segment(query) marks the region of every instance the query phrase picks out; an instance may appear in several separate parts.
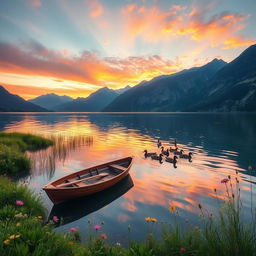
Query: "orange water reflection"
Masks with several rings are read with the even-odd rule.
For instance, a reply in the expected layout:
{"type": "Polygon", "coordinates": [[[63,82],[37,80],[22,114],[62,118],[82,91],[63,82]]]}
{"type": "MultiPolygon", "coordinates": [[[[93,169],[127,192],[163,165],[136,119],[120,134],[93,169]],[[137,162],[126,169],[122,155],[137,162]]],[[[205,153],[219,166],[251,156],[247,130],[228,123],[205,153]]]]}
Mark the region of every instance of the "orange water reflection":
{"type": "MultiPolygon", "coordinates": [[[[161,165],[159,162],[144,158],[143,152],[144,148],[151,152],[160,152],[156,145],[156,139],[157,135],[153,136],[136,129],[127,127],[120,122],[114,122],[108,127],[91,121],[86,114],[80,115],[64,114],[60,116],[53,114],[47,117],[43,115],[36,116],[32,114],[26,114],[19,121],[8,124],[5,128],[6,131],[11,131],[28,132],[42,135],[48,137],[61,135],[66,136],[67,140],[75,136],[93,136],[93,143],[90,145],[85,145],[72,149],[65,159],[55,159],[54,168],[50,176],[45,175],[50,172],[42,167],[38,172],[36,169],[32,170],[32,178],[28,181],[31,187],[38,189],[47,183],[51,180],[81,169],[118,158],[131,155],[135,156],[134,163],[130,172],[132,178],[135,186],[123,196],[123,200],[120,205],[118,218],[120,222],[128,222],[131,218],[130,214],[138,212],[143,216],[153,215],[157,218],[163,214],[158,210],[161,208],[166,214],[170,205],[175,205],[179,211],[183,211],[198,214],[198,203],[211,210],[215,209],[219,199],[224,199],[226,194],[226,187],[219,182],[228,175],[235,177],[235,170],[241,171],[237,176],[241,183],[240,187],[245,191],[250,191],[249,184],[244,181],[243,169],[238,164],[235,158],[238,153],[235,151],[227,150],[218,155],[209,155],[202,145],[191,145],[179,144],[179,148],[183,148],[186,152],[190,151],[194,152],[193,162],[191,163],[184,159],[178,159],[177,169],[172,164],[165,162],[161,165]],[[161,207],[155,210],[151,207],[161,207]],[[153,213],[147,213],[149,208],[153,213]],[[213,192],[216,188],[217,193],[213,192]]],[[[162,140],[164,147],[171,146],[169,140],[162,140]]],[[[110,210],[107,208],[102,210],[106,212],[110,210]]],[[[45,151],[46,156],[50,152],[45,151]]],[[[170,135],[170,139],[174,138],[170,135]]]]}

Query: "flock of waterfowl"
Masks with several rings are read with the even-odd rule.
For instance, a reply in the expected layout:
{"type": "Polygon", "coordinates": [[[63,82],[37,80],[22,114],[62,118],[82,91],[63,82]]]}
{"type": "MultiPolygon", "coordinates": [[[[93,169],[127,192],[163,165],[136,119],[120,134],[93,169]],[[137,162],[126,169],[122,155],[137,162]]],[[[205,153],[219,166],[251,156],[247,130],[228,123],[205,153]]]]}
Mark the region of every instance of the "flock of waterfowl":
{"type": "Polygon", "coordinates": [[[150,157],[151,157],[152,160],[157,160],[161,163],[163,163],[163,157],[165,157],[165,161],[173,164],[175,168],[177,167],[176,165],[178,160],[178,156],[183,159],[188,159],[189,162],[192,162],[192,152],[190,152],[187,154],[185,154],[183,149],[179,150],[178,148],[176,138],[174,141],[174,148],[171,146],[165,150],[165,149],[162,145],[161,141],[158,138],[157,147],[160,148],[161,146],[161,151],[158,155],[156,152],[148,152],[145,148],[144,153],[145,158],[150,157]],[[173,154],[172,156],[170,155],[173,154]]]}

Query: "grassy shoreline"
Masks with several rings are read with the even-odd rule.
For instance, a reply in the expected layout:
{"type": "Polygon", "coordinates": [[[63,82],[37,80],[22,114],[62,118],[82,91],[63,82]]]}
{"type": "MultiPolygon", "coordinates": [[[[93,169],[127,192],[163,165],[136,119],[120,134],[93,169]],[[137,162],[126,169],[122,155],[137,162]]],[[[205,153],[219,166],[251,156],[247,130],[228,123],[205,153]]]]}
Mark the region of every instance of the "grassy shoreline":
{"type": "MultiPolygon", "coordinates": [[[[221,181],[227,190],[226,200],[220,208],[218,216],[212,216],[198,203],[198,207],[202,222],[201,228],[193,226],[188,226],[187,230],[181,230],[180,226],[176,224],[166,226],[163,230],[162,239],[155,239],[153,229],[147,235],[147,239],[143,242],[131,241],[127,249],[118,243],[112,244],[108,243],[107,234],[101,233],[101,225],[91,225],[91,229],[96,231],[94,233],[85,244],[80,244],[80,237],[77,228],[71,228],[68,232],[62,233],[54,233],[54,227],[62,221],[56,216],[46,224],[44,220],[46,212],[39,197],[32,192],[24,185],[20,185],[11,181],[6,175],[6,173],[11,174],[17,173],[25,169],[20,167],[24,162],[19,157],[24,156],[25,150],[34,150],[48,147],[52,142],[37,136],[20,134],[10,134],[0,133],[0,167],[2,160],[8,168],[1,172],[4,175],[0,176],[0,255],[12,256],[17,255],[27,256],[31,255],[44,256],[115,256],[119,255],[124,256],[155,256],[178,255],[207,255],[211,256],[220,255],[233,255],[237,256],[244,255],[256,255],[255,209],[252,209],[252,217],[250,225],[242,220],[243,207],[241,202],[238,176],[233,178],[229,177],[221,181]],[[238,191],[233,191],[235,186],[238,191]]],[[[158,225],[159,221],[155,218],[145,216],[145,225],[158,225]]],[[[170,218],[177,213],[175,205],[170,205],[170,218]]]]}
{"type": "Polygon", "coordinates": [[[35,151],[40,149],[44,149],[52,145],[53,145],[53,141],[42,137],[29,134],[15,133],[10,133],[0,132],[0,174],[16,174],[22,172],[28,172],[31,167],[31,162],[29,158],[25,155],[25,151],[35,151]]]}

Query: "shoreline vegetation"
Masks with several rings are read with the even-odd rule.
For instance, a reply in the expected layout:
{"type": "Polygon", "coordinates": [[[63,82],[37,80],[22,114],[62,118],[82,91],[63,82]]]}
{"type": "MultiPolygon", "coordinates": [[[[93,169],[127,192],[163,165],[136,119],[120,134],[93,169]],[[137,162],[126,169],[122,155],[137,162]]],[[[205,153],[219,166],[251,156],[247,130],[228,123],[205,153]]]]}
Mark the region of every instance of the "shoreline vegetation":
{"type": "MultiPolygon", "coordinates": [[[[241,199],[239,185],[240,181],[238,174],[234,177],[229,176],[221,181],[226,190],[225,200],[221,203],[217,216],[212,216],[198,201],[198,210],[201,222],[200,227],[188,224],[186,230],[182,229],[176,222],[162,226],[162,235],[161,239],[155,237],[154,233],[155,227],[162,222],[155,217],[146,217],[142,221],[149,226],[147,237],[144,242],[129,241],[129,245],[125,248],[121,244],[108,242],[108,234],[105,234],[103,225],[93,225],[89,223],[88,233],[92,234],[83,245],[80,241],[79,228],[73,226],[68,232],[56,233],[53,229],[63,221],[57,216],[45,223],[46,212],[39,196],[30,191],[27,186],[12,182],[8,176],[20,172],[19,164],[24,160],[14,161],[24,155],[24,151],[46,148],[54,143],[50,140],[30,135],[0,133],[0,146],[1,158],[4,151],[7,156],[5,163],[1,169],[0,184],[0,255],[12,256],[17,255],[27,256],[31,255],[44,256],[113,256],[117,255],[126,256],[155,256],[178,255],[226,255],[256,255],[256,231],[255,210],[251,201],[251,220],[247,223],[243,218],[243,207],[241,199]]],[[[169,205],[170,221],[176,218],[179,209],[174,205],[169,205]]],[[[128,226],[128,230],[132,236],[132,227],[128,226]]],[[[215,188],[216,200],[220,200],[215,188]]]]}

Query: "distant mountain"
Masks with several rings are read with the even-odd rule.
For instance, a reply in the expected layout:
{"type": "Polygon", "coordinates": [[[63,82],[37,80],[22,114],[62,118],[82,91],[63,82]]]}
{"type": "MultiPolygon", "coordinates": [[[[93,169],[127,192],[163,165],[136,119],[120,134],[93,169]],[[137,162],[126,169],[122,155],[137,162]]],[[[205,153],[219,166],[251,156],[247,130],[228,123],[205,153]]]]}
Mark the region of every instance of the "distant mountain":
{"type": "Polygon", "coordinates": [[[201,67],[197,67],[179,72],[175,74],[157,77],[147,82],[144,81],[122,94],[106,107],[103,111],[114,112],[150,112],[154,111],[158,112],[163,111],[182,111],[187,108],[187,106],[197,103],[201,96],[201,91],[204,86],[216,73],[227,64],[222,60],[214,59],[213,61],[201,67]]]}
{"type": "Polygon", "coordinates": [[[246,49],[243,53],[216,73],[209,83],[207,84],[202,92],[203,97],[202,100],[193,106],[187,109],[193,111],[256,111],[256,44],[246,49]]]}
{"type": "Polygon", "coordinates": [[[30,102],[28,102],[22,98],[16,95],[10,93],[2,86],[0,86],[0,111],[3,112],[40,112],[49,111],[46,109],[41,107],[34,104],[30,102]]]}
{"type": "Polygon", "coordinates": [[[31,102],[35,104],[44,108],[46,108],[52,110],[58,105],[69,102],[73,100],[71,97],[67,96],[59,96],[53,93],[50,94],[42,95],[33,99],[29,100],[29,102],[31,102]]]}
{"type": "Polygon", "coordinates": [[[128,85],[125,87],[120,89],[114,90],[116,93],[120,95],[121,94],[125,92],[131,88],[132,88],[132,87],[128,85]]]}
{"type": "Polygon", "coordinates": [[[98,90],[90,95],[86,98],[78,98],[70,102],[56,106],[55,109],[56,111],[60,111],[81,112],[99,112],[101,111],[118,96],[118,93],[106,87],[105,87],[98,90]]]}

